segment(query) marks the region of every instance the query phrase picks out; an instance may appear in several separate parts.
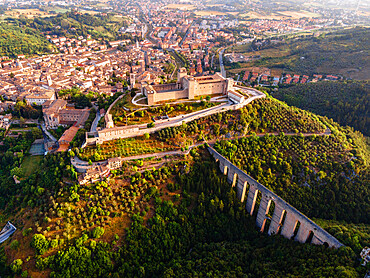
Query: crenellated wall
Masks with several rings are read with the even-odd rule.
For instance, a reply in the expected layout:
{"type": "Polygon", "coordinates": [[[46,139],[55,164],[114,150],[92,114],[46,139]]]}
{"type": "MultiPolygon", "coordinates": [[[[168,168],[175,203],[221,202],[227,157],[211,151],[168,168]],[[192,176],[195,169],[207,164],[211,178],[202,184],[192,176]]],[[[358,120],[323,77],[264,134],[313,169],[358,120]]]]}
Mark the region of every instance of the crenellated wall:
{"type": "Polygon", "coordinates": [[[344,245],[306,216],[290,205],[285,201],[237,167],[211,147],[207,147],[211,154],[219,164],[220,169],[223,174],[227,175],[227,180],[233,187],[236,186],[238,197],[242,202],[246,200],[246,210],[252,215],[256,215],[256,225],[262,233],[267,228],[266,224],[270,222],[267,233],[270,235],[279,233],[289,239],[293,239],[302,243],[326,244],[330,247],[338,248],[344,245]],[[257,195],[260,195],[260,203],[258,208],[256,208],[257,195]]]}

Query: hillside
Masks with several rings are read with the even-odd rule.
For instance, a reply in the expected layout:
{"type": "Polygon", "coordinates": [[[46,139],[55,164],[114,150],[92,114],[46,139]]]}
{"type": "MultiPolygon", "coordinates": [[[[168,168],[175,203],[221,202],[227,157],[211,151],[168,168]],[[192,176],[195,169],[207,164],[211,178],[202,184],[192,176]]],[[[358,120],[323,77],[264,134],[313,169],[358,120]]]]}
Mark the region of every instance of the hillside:
{"type": "Polygon", "coordinates": [[[299,210],[311,217],[346,221],[350,223],[369,223],[369,217],[370,205],[368,201],[370,172],[369,168],[370,154],[368,145],[364,144],[365,140],[363,136],[349,128],[343,128],[332,122],[326,120],[326,125],[332,129],[332,136],[286,136],[286,135],[242,138],[237,140],[216,142],[215,148],[261,183],[268,187],[299,210]]]}
{"type": "Polygon", "coordinates": [[[2,23],[0,25],[0,56],[4,56],[15,57],[19,54],[23,54],[28,55],[38,54],[51,53],[54,47],[46,40],[46,38],[37,31],[27,27],[18,27],[10,24],[2,23]]]}
{"type": "MultiPolygon", "coordinates": [[[[235,191],[227,182],[214,160],[203,145],[193,149],[187,154],[125,161],[122,169],[113,170],[110,179],[92,184],[79,185],[70,158],[76,154],[87,155],[87,151],[76,148],[67,153],[49,154],[44,157],[32,157],[27,154],[31,144],[38,134],[27,131],[17,139],[0,135],[4,144],[0,148],[0,227],[10,220],[17,228],[17,232],[0,246],[0,277],[7,277],[82,277],[310,277],[363,277],[367,269],[360,265],[359,251],[369,243],[369,177],[368,166],[370,156],[362,134],[340,126],[331,120],[285,104],[272,98],[265,98],[257,101],[238,111],[220,113],[176,128],[166,129],[146,138],[133,140],[152,140],[160,147],[173,146],[185,148],[196,142],[203,142],[202,136],[211,142],[222,139],[215,147],[247,172],[309,216],[313,217],[347,246],[339,249],[334,249],[291,241],[278,235],[269,237],[255,230],[255,219],[246,213],[245,204],[237,200],[235,191]],[[324,128],[330,128],[330,135],[323,135],[324,128]],[[18,176],[20,183],[14,183],[13,175],[18,176]],[[30,164],[34,172],[26,171],[30,164]]],[[[113,156],[125,151],[145,152],[145,145],[138,143],[135,150],[122,148],[129,141],[117,140],[95,147],[99,155],[113,156]]]]}
{"type": "Polygon", "coordinates": [[[277,93],[273,93],[275,97],[289,104],[315,113],[320,115],[329,117],[342,125],[348,125],[361,132],[365,135],[370,136],[370,114],[369,110],[370,104],[370,86],[369,82],[345,81],[347,82],[322,82],[306,84],[301,84],[281,89],[277,93]]]}
{"type": "MultiPolygon", "coordinates": [[[[317,117],[311,113],[294,107],[290,107],[283,103],[273,98],[255,100],[249,105],[240,110],[225,112],[203,118],[178,127],[166,128],[147,138],[143,136],[139,137],[109,141],[97,146],[89,146],[78,154],[81,159],[86,160],[98,161],[117,156],[130,156],[148,153],[185,149],[196,143],[203,142],[203,138],[207,140],[215,140],[218,138],[227,138],[245,136],[250,136],[256,133],[260,134],[286,132],[289,133],[321,133],[325,131],[325,127],[317,117]]],[[[172,111],[170,106],[165,106],[161,113],[164,115],[172,111]]],[[[142,116],[138,116],[136,120],[145,119],[148,113],[142,111],[142,116]]]]}
{"type": "MultiPolygon", "coordinates": [[[[216,164],[206,150],[201,150],[186,158],[189,167],[185,175],[183,167],[166,167],[159,171],[149,171],[142,174],[136,173],[125,186],[114,187],[114,181],[107,185],[101,184],[85,187],[73,186],[69,188],[60,183],[50,187],[45,187],[44,198],[33,205],[34,209],[25,204],[22,221],[13,219],[23,233],[19,232],[13,236],[11,243],[7,242],[2,257],[6,254],[8,262],[13,262],[10,268],[0,267],[1,273],[6,277],[11,271],[34,277],[121,277],[176,277],[201,276],[238,277],[253,274],[255,278],[270,275],[274,277],[309,276],[313,273],[320,276],[361,277],[365,272],[365,268],[361,267],[352,246],[337,250],[290,241],[278,236],[269,237],[256,231],[251,217],[246,215],[244,205],[237,201],[235,192],[217,169],[216,164]]],[[[34,199],[25,189],[27,185],[23,184],[23,202],[34,199]]],[[[43,163],[42,169],[53,166],[53,160],[50,156],[47,163],[43,163]]],[[[57,175],[64,176],[65,170],[54,168],[57,175]]],[[[37,178],[39,183],[46,179],[38,173],[37,178]]],[[[355,232],[350,230],[349,234],[355,236],[355,232]]]]}
{"type": "Polygon", "coordinates": [[[120,28],[127,25],[127,19],[121,16],[117,16],[113,14],[100,14],[92,15],[71,11],[51,17],[27,19],[23,18],[14,19],[6,19],[9,21],[20,26],[26,26],[36,31],[52,35],[71,37],[75,37],[82,36],[86,37],[89,35],[95,39],[115,40],[119,38],[123,38],[121,34],[118,32],[120,28]]]}
{"type": "Polygon", "coordinates": [[[243,52],[245,56],[255,56],[260,55],[260,59],[241,64],[240,67],[247,67],[256,66],[274,68],[280,69],[284,71],[310,75],[319,73],[340,75],[359,80],[370,80],[370,65],[369,55],[370,49],[369,32],[370,28],[364,28],[359,27],[341,30],[301,38],[297,37],[293,38],[288,38],[278,44],[267,43],[262,47],[257,47],[253,45],[247,50],[238,50],[243,52]]]}

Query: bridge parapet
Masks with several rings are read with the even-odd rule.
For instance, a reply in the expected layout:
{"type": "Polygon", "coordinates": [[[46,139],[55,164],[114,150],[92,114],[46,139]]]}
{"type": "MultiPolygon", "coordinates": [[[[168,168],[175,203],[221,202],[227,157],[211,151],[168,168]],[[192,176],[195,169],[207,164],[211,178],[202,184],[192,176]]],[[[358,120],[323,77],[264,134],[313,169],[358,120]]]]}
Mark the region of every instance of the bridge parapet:
{"type": "Polygon", "coordinates": [[[267,232],[270,235],[279,233],[284,237],[298,241],[302,243],[309,243],[321,245],[325,244],[330,247],[338,248],[344,245],[338,241],[338,240],[303,214],[273,192],[247,174],[232,163],[211,147],[207,147],[211,154],[219,164],[219,167],[222,173],[227,176],[227,180],[232,186],[236,186],[237,195],[240,201],[246,201],[246,211],[252,215],[256,215],[256,224],[262,233],[269,225],[267,232]],[[256,208],[257,199],[260,207],[256,208]]]}

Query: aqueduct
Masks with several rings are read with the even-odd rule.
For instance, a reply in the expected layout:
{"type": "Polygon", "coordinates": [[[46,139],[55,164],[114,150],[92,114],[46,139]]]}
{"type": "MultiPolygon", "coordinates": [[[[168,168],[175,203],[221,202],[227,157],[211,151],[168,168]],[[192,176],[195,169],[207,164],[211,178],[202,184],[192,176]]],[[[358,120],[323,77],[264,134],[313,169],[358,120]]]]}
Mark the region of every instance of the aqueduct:
{"type": "Polygon", "coordinates": [[[285,201],[237,167],[211,147],[207,147],[211,154],[219,164],[220,169],[223,174],[227,176],[227,180],[233,187],[236,186],[238,197],[242,203],[247,197],[246,204],[246,210],[252,215],[256,215],[256,225],[261,232],[266,231],[269,235],[276,234],[280,234],[289,239],[293,239],[302,243],[311,243],[319,245],[325,245],[336,248],[343,246],[338,240],[323,229],[306,216],[290,205],[285,201]],[[259,206],[257,209],[257,199],[259,202],[259,206]]]}

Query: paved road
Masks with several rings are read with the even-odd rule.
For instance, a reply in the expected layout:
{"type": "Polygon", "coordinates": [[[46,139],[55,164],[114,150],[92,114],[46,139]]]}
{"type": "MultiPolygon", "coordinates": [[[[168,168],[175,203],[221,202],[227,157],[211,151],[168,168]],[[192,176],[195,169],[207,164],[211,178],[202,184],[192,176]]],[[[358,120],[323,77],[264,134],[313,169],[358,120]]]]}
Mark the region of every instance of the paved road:
{"type": "Polygon", "coordinates": [[[5,241],[15,232],[16,228],[14,225],[9,222],[8,222],[2,230],[1,229],[0,236],[0,243],[4,242],[5,241]]]}
{"type": "Polygon", "coordinates": [[[221,74],[225,79],[226,77],[226,72],[224,67],[223,58],[223,54],[226,48],[224,48],[220,50],[219,53],[219,62],[220,66],[221,74]]]}
{"type": "Polygon", "coordinates": [[[97,111],[96,116],[91,126],[90,132],[95,132],[97,128],[97,127],[102,115],[101,116],[100,111],[98,107],[95,107],[96,111],[97,111]]]}
{"type": "Polygon", "coordinates": [[[57,142],[58,140],[48,131],[47,130],[44,123],[42,123],[41,126],[42,130],[53,142],[57,142]]]}

